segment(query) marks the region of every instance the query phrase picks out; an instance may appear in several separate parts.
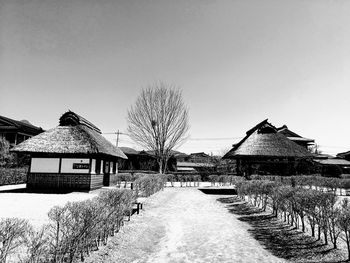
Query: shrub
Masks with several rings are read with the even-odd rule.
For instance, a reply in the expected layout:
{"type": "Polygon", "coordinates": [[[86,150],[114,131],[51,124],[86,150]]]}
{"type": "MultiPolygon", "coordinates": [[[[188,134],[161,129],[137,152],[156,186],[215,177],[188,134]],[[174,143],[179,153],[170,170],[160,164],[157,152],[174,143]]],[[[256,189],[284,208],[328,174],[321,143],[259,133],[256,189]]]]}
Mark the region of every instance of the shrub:
{"type": "Polygon", "coordinates": [[[151,195],[160,190],[164,189],[164,185],[166,182],[166,176],[162,174],[153,174],[153,175],[146,174],[142,176],[141,176],[134,181],[133,184],[133,189],[135,192],[137,196],[142,196],[147,197],[151,195]]]}
{"type": "Polygon", "coordinates": [[[27,220],[20,219],[16,218],[6,218],[0,220],[0,262],[5,263],[10,255],[16,253],[19,248],[25,244],[26,236],[30,227],[27,220]]]}
{"type": "Polygon", "coordinates": [[[209,179],[211,183],[211,184],[215,186],[215,183],[217,183],[219,179],[219,176],[215,174],[216,175],[209,175],[209,179]]]}
{"type": "Polygon", "coordinates": [[[341,168],[337,165],[326,165],[323,170],[324,175],[328,177],[332,177],[339,178],[341,177],[342,172],[341,168]]]}
{"type": "Polygon", "coordinates": [[[25,183],[27,179],[27,172],[28,168],[27,167],[21,168],[6,168],[0,167],[0,185],[18,184],[25,183]]]}

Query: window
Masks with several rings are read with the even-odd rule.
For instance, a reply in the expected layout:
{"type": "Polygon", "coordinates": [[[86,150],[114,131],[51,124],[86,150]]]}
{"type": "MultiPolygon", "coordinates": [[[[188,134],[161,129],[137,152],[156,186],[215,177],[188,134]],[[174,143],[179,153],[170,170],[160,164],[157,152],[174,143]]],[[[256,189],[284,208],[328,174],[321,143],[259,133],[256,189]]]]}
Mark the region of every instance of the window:
{"type": "Polygon", "coordinates": [[[108,174],[110,171],[110,162],[108,161],[104,161],[104,173],[108,174]]]}
{"type": "Polygon", "coordinates": [[[100,174],[101,168],[101,161],[98,159],[96,159],[96,163],[95,172],[96,174],[100,174]]]}
{"type": "Polygon", "coordinates": [[[116,174],[117,172],[117,162],[113,162],[113,174],[116,174]]]}

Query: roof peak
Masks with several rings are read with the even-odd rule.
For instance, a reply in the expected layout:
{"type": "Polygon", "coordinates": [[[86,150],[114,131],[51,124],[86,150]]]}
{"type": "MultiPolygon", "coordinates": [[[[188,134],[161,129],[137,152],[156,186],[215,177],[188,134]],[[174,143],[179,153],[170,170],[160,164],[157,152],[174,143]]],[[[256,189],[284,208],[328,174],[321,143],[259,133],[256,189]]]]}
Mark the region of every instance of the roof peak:
{"type": "Polygon", "coordinates": [[[59,126],[70,126],[83,125],[90,129],[95,131],[101,134],[101,130],[96,126],[86,119],[70,110],[69,110],[62,115],[59,120],[59,126]]]}

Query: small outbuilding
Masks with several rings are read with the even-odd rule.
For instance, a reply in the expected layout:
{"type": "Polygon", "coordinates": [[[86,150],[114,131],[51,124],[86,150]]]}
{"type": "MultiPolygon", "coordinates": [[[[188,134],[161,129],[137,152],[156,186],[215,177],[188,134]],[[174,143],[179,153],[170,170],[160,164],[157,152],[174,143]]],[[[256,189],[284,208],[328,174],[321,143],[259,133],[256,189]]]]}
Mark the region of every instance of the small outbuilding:
{"type": "Polygon", "coordinates": [[[13,152],[26,153],[30,154],[31,158],[30,166],[27,177],[27,188],[33,190],[54,190],[59,191],[76,190],[89,191],[104,186],[108,186],[113,183],[118,172],[118,159],[127,159],[124,153],[101,135],[100,129],[86,119],[71,111],[68,111],[61,116],[59,120],[59,126],[44,132],[25,141],[16,146],[12,150],[13,152]]]}
{"type": "Polygon", "coordinates": [[[266,119],[251,129],[246,132],[246,136],[227,153],[224,155],[223,159],[232,159],[236,161],[236,172],[240,175],[250,175],[255,173],[285,175],[295,174],[297,169],[298,163],[306,159],[311,159],[312,155],[303,147],[289,139],[284,135],[278,132],[277,128],[271,124],[266,119]]]}

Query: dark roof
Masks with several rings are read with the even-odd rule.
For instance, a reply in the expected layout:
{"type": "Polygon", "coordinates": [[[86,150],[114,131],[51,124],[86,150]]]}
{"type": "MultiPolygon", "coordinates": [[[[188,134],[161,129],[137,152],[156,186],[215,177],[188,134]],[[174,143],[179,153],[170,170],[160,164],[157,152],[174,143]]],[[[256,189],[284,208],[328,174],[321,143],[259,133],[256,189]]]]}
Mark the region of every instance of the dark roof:
{"type": "Polygon", "coordinates": [[[32,125],[29,121],[25,120],[20,121],[12,119],[9,118],[4,116],[0,116],[0,130],[13,131],[28,133],[30,135],[36,135],[44,131],[41,127],[39,127],[32,125]]]}
{"type": "Polygon", "coordinates": [[[332,158],[328,159],[324,159],[314,160],[315,162],[325,165],[335,165],[346,166],[350,166],[350,161],[349,161],[342,159],[335,158],[332,158]]]}
{"type": "Polygon", "coordinates": [[[320,153],[321,154],[312,154],[314,155],[314,159],[325,159],[336,158],[333,156],[328,154],[324,154],[320,153]]]}
{"type": "Polygon", "coordinates": [[[193,157],[203,157],[208,158],[211,156],[203,152],[199,152],[197,153],[191,153],[190,156],[193,157]]]}
{"type": "Polygon", "coordinates": [[[215,167],[215,165],[211,163],[203,163],[187,162],[177,162],[177,167],[190,167],[194,168],[199,167],[215,167]]]}
{"type": "Polygon", "coordinates": [[[119,148],[124,154],[129,155],[135,155],[139,154],[139,151],[136,150],[132,148],[128,147],[119,147],[119,148]]]}
{"type": "Polygon", "coordinates": [[[234,158],[240,156],[249,156],[278,157],[296,157],[298,158],[309,157],[313,156],[305,149],[294,142],[290,140],[283,135],[277,132],[276,127],[269,123],[267,119],[247,131],[246,136],[227,153],[225,155],[223,158],[234,158]]]}
{"type": "MultiPolygon", "coordinates": [[[[16,152],[39,153],[49,153],[72,154],[103,154],[127,159],[124,153],[101,135],[93,126],[84,124],[77,124],[73,122],[61,122],[62,116],[59,123],[67,125],[57,127],[49,130],[31,138],[21,143],[13,148],[12,151],[16,152]]],[[[69,118],[73,118],[77,119],[77,116],[81,120],[79,115],[77,115],[72,117],[73,112],[69,112],[69,118]]]]}
{"type": "MultiPolygon", "coordinates": [[[[140,154],[149,155],[155,157],[156,155],[154,150],[146,150],[148,151],[143,150],[138,153],[140,154]]],[[[170,155],[171,157],[175,157],[179,154],[184,154],[182,153],[177,151],[172,150],[170,151],[170,155]]]]}
{"type": "Polygon", "coordinates": [[[288,136],[290,137],[286,137],[292,141],[297,142],[314,142],[314,139],[312,139],[301,137],[294,137],[288,136]]]}
{"type": "Polygon", "coordinates": [[[344,158],[350,155],[350,151],[348,151],[346,152],[339,153],[335,156],[342,158],[344,158]]]}
{"type": "Polygon", "coordinates": [[[288,129],[289,128],[285,125],[281,126],[283,127],[276,128],[278,133],[280,133],[287,137],[289,139],[296,142],[300,142],[313,143],[315,139],[305,138],[294,132],[288,129]]]}

